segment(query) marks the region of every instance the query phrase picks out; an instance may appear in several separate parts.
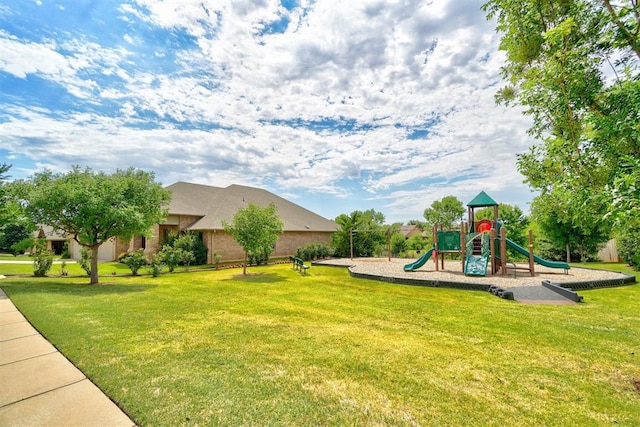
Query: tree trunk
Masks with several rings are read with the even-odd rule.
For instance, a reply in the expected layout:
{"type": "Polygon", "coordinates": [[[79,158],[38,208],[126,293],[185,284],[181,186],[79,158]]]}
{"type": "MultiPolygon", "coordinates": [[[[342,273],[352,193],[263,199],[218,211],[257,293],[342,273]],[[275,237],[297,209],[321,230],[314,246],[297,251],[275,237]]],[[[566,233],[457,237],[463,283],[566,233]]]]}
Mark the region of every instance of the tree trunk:
{"type": "Polygon", "coordinates": [[[571,262],[571,256],[570,243],[568,242],[566,242],[566,262],[569,263],[571,262]]]}
{"type": "Polygon", "coordinates": [[[246,269],[247,267],[248,254],[245,250],[245,254],[243,268],[243,275],[246,275],[247,273],[246,269]]]}
{"type": "Polygon", "coordinates": [[[99,283],[98,274],[98,255],[99,245],[97,246],[93,246],[91,249],[91,268],[90,281],[90,285],[94,285],[99,283]]]}

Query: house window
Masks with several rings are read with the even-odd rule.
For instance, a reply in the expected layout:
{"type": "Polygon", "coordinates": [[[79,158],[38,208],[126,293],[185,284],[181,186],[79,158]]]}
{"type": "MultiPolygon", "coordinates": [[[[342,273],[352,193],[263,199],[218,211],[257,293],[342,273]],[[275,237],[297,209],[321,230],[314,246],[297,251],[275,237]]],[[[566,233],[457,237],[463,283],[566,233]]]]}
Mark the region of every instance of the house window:
{"type": "Polygon", "coordinates": [[[141,240],[140,244],[142,249],[146,249],[146,238],[145,236],[141,236],[141,240]]]}

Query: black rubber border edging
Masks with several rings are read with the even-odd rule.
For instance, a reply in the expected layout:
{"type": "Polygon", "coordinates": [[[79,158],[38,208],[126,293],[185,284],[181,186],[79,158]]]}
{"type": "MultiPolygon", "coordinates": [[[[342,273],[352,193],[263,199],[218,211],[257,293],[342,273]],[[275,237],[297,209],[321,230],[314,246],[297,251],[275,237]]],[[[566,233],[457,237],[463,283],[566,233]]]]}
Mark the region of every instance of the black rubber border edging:
{"type": "MultiPolygon", "coordinates": [[[[441,280],[423,279],[416,279],[374,275],[361,273],[352,272],[352,266],[332,265],[336,267],[346,267],[351,277],[373,280],[395,284],[400,284],[416,286],[449,288],[467,290],[489,291],[496,285],[486,284],[445,281],[441,280]]],[[[607,279],[591,280],[576,282],[562,282],[559,284],[554,284],[549,281],[542,282],[548,282],[556,288],[565,289],[571,291],[595,289],[616,287],[634,284],[636,280],[635,276],[620,272],[615,272],[623,276],[615,279],[607,279]]],[[[583,297],[578,295],[574,293],[581,301],[583,297]]],[[[328,264],[317,264],[324,266],[333,266],[328,264]]],[[[574,297],[568,296],[566,297],[575,301],[574,297]]],[[[548,289],[557,290],[549,287],[548,289]]]]}
{"type": "Polygon", "coordinates": [[[579,295],[571,289],[563,287],[558,284],[551,283],[551,281],[547,280],[542,280],[542,286],[553,291],[566,298],[575,302],[582,302],[583,297],[579,295]]]}
{"type": "Polygon", "coordinates": [[[376,275],[352,272],[352,266],[348,266],[348,270],[351,277],[373,280],[389,283],[417,286],[450,288],[455,289],[467,290],[488,291],[492,285],[488,284],[469,283],[427,279],[416,279],[376,275]]]}

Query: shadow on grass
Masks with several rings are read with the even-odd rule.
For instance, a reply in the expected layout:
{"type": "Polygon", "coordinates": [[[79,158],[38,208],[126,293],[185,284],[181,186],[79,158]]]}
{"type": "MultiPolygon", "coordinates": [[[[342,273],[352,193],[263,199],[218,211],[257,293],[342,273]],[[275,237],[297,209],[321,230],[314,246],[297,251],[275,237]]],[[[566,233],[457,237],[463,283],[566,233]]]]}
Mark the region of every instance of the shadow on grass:
{"type": "Polygon", "coordinates": [[[90,285],[86,282],[79,281],[77,282],[57,282],[48,280],[43,282],[31,281],[12,281],[6,282],[0,281],[0,288],[10,297],[14,295],[25,294],[35,294],[42,293],[63,294],[86,297],[102,295],[138,293],[145,292],[158,286],[154,284],[145,285],[141,284],[132,285],[126,284],[116,284],[105,281],[97,285],[90,285]]]}
{"type": "Polygon", "coordinates": [[[267,284],[282,283],[290,281],[287,277],[276,273],[262,273],[248,272],[245,276],[241,273],[235,275],[229,278],[221,280],[223,282],[227,282],[231,281],[236,282],[252,283],[261,284],[267,284]]]}

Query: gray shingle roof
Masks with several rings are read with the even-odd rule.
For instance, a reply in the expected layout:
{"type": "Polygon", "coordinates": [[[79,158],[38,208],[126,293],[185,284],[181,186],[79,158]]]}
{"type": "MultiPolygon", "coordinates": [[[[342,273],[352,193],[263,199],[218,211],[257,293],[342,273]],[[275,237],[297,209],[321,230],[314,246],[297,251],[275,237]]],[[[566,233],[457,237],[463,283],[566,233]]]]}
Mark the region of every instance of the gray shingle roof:
{"type": "Polygon", "coordinates": [[[261,207],[265,207],[272,203],[276,206],[278,215],[284,224],[283,231],[311,231],[332,232],[337,230],[337,224],[287,200],[265,190],[241,185],[231,185],[225,188],[182,182],[178,182],[167,187],[172,193],[172,198],[169,208],[169,214],[201,216],[203,217],[188,227],[193,230],[223,230],[222,221],[232,221],[236,212],[252,203],[261,207]]]}

